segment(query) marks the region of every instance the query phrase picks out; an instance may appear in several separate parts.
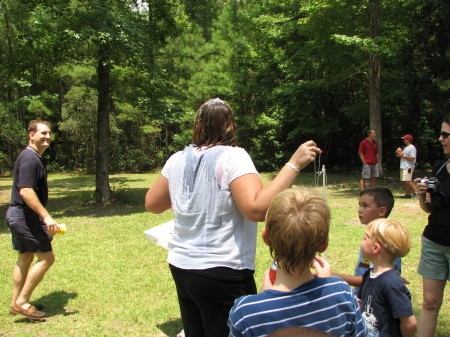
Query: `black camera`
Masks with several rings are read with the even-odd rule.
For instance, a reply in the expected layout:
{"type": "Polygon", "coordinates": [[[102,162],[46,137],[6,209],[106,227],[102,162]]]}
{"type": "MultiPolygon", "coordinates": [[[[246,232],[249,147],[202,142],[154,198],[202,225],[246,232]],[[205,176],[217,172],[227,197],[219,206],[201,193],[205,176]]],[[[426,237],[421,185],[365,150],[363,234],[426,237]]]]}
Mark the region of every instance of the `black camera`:
{"type": "Polygon", "coordinates": [[[425,178],[420,180],[420,183],[424,183],[427,184],[427,192],[431,194],[433,194],[439,191],[439,182],[437,178],[435,177],[431,177],[429,178],[425,178]]]}

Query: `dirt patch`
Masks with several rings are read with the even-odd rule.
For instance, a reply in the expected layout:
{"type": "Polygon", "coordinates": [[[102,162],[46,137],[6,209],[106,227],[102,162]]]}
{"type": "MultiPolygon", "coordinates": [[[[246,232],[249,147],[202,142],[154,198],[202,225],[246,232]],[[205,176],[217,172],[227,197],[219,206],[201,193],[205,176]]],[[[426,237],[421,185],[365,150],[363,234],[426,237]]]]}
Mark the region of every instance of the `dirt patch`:
{"type": "Polygon", "coordinates": [[[404,203],[406,204],[396,205],[394,207],[395,211],[398,212],[405,213],[411,215],[419,215],[423,214],[423,212],[420,207],[417,203],[404,203]]]}

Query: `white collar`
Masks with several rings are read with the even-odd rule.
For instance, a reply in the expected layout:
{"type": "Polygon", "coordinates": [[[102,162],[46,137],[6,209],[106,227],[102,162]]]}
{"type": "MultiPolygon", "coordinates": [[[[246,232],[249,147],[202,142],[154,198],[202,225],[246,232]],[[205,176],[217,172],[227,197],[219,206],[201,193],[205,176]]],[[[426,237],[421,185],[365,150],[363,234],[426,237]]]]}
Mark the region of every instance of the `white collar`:
{"type": "Polygon", "coordinates": [[[28,145],[27,144],[27,148],[31,150],[39,156],[39,158],[42,158],[42,156],[32,147],[28,145]]]}

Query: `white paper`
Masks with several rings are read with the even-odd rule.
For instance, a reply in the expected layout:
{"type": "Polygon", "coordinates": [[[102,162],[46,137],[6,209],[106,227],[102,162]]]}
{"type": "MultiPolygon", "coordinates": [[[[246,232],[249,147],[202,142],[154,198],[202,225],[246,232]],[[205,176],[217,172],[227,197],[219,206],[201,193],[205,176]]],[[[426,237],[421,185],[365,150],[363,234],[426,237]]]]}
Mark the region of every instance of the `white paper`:
{"type": "Polygon", "coordinates": [[[148,240],[168,250],[168,244],[172,237],[173,233],[174,221],[172,220],[144,231],[144,237],[148,240]]]}

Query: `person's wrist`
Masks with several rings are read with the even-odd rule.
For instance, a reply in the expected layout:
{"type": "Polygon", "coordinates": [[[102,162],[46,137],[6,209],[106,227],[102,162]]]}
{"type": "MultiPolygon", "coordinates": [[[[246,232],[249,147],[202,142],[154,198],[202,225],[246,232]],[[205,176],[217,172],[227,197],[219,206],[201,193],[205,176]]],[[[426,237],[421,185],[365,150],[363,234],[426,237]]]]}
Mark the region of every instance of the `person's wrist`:
{"type": "Polygon", "coordinates": [[[284,165],[289,167],[298,174],[299,172],[300,174],[300,168],[298,167],[294,164],[290,162],[288,162],[284,165]]]}
{"type": "Polygon", "coordinates": [[[42,218],[43,222],[47,225],[55,223],[57,223],[53,220],[52,216],[50,216],[49,214],[43,217],[42,218]]]}

